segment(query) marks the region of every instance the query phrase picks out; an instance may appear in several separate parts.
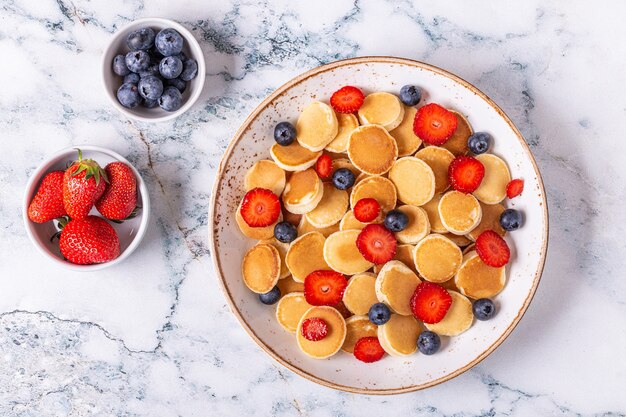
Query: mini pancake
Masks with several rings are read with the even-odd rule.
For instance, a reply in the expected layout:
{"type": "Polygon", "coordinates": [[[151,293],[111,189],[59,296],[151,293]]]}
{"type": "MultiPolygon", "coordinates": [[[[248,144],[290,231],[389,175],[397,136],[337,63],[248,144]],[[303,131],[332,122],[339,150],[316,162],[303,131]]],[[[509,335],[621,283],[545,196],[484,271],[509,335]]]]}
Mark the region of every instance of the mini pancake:
{"type": "Polygon", "coordinates": [[[413,132],[413,125],[417,109],[413,107],[404,106],[404,115],[401,123],[394,129],[390,131],[390,135],[396,140],[398,148],[398,156],[407,156],[415,153],[422,143],[422,140],[413,132]]]}
{"type": "Polygon", "coordinates": [[[404,316],[396,314],[392,314],[390,320],[386,323],[378,327],[378,338],[381,345],[386,352],[392,356],[408,356],[414,353],[417,349],[417,341],[422,329],[417,320],[411,315],[404,316]]]}
{"type": "Polygon", "coordinates": [[[449,291],[455,291],[459,292],[459,290],[455,283],[454,277],[444,282],[439,284],[440,285],[449,291]]]}
{"type": "Polygon", "coordinates": [[[350,160],[356,168],[365,173],[372,175],[381,175],[387,172],[392,166],[398,155],[398,148],[395,140],[382,126],[376,125],[367,125],[359,127],[352,132],[349,139],[347,151],[350,160]]]}
{"type": "Polygon", "coordinates": [[[259,160],[248,170],[244,178],[244,187],[246,191],[248,191],[254,188],[263,188],[268,189],[278,196],[280,196],[284,189],[286,181],[285,171],[274,162],[269,160],[259,160]]]}
{"type": "Polygon", "coordinates": [[[365,273],[357,274],[351,277],[345,290],[343,297],[344,304],[349,311],[356,315],[367,315],[371,306],[379,301],[378,300],[375,289],[376,275],[366,272],[365,273]]]}
{"type": "Polygon", "coordinates": [[[343,217],[339,225],[339,229],[343,231],[344,230],[362,230],[366,225],[375,223],[380,224],[384,219],[382,212],[374,221],[367,223],[361,222],[355,218],[353,210],[349,210],[343,217]]]}
{"type": "Polygon", "coordinates": [[[286,278],[291,274],[285,262],[285,257],[287,252],[289,248],[289,244],[278,241],[276,238],[272,237],[271,239],[263,240],[258,243],[261,244],[269,244],[275,247],[279,254],[281,261],[281,270],[279,278],[280,279],[286,278]]]}
{"type": "Polygon", "coordinates": [[[331,226],[339,222],[346,212],[349,206],[349,197],[347,191],[337,189],[330,181],[323,184],[323,194],[322,198],[314,209],[305,214],[307,221],[316,228],[323,228],[331,226]]]}
{"type": "Polygon", "coordinates": [[[345,319],[335,308],[326,306],[315,306],[306,311],[298,324],[296,331],[297,345],[306,355],[316,359],[324,359],[333,355],[339,351],[343,345],[345,340],[347,331],[345,319]],[[324,339],[317,341],[310,341],[304,338],[301,330],[304,320],[315,317],[320,318],[325,321],[328,327],[328,333],[324,339]]]}
{"type": "Polygon", "coordinates": [[[351,207],[354,207],[358,201],[364,198],[372,198],[376,199],[380,206],[383,213],[391,210],[396,206],[397,200],[396,188],[392,182],[386,178],[378,176],[371,176],[363,179],[355,185],[353,186],[350,197],[350,203],[351,207]]]}
{"type": "Polygon", "coordinates": [[[396,95],[384,92],[376,92],[366,96],[362,105],[358,111],[360,121],[362,125],[371,124],[382,125],[386,130],[390,131],[399,126],[403,119],[404,113],[404,107],[396,95]]]}
{"type": "MultiPolygon", "coordinates": [[[[458,246],[462,248],[472,243],[472,241],[465,236],[463,235],[456,235],[452,233],[446,233],[442,235],[444,236],[451,240],[458,246]]],[[[484,211],[483,213],[483,219],[484,217],[484,211]]]]}
{"type": "Polygon", "coordinates": [[[457,128],[455,132],[442,146],[456,156],[467,154],[468,150],[468,145],[467,145],[469,137],[474,133],[467,119],[459,113],[453,110],[449,110],[457,117],[457,128]]]}
{"type": "Polygon", "coordinates": [[[274,235],[274,229],[275,225],[283,219],[282,213],[279,214],[279,217],[275,223],[269,226],[265,227],[250,227],[245,221],[241,215],[240,210],[241,204],[236,208],[235,219],[237,224],[240,230],[246,237],[258,240],[262,240],[271,239],[274,235]]]}
{"type": "Polygon", "coordinates": [[[339,158],[333,160],[333,172],[337,171],[339,169],[345,168],[349,170],[357,177],[362,173],[351,163],[349,159],[345,158],[339,158]]]}
{"type": "Polygon", "coordinates": [[[303,315],[312,307],[306,300],[303,292],[292,292],[282,297],[279,301],[276,308],[276,317],[279,324],[286,330],[292,333],[295,333],[299,322],[303,315]]]}
{"type": "Polygon", "coordinates": [[[442,193],[449,187],[448,176],[448,169],[450,164],[455,158],[453,154],[445,148],[434,146],[429,146],[418,151],[415,156],[428,164],[434,173],[435,179],[435,193],[442,193]]]}
{"type": "Polygon", "coordinates": [[[408,225],[404,230],[395,233],[397,240],[402,243],[409,244],[416,244],[422,239],[430,233],[430,225],[428,215],[425,210],[420,207],[409,205],[403,205],[395,208],[408,216],[408,225]]]}
{"type": "Polygon", "coordinates": [[[303,171],[295,172],[290,176],[286,184],[282,197],[285,209],[295,214],[306,214],[315,208],[322,199],[324,190],[322,181],[313,169],[308,169],[303,171]]]}
{"type": "Polygon", "coordinates": [[[499,219],[501,214],[505,211],[505,207],[501,204],[487,205],[489,204],[480,203],[482,214],[482,218],[479,224],[470,232],[465,236],[471,241],[475,241],[482,232],[488,230],[492,230],[502,236],[506,235],[506,231],[501,227],[499,219]]]}
{"type": "Polygon", "coordinates": [[[441,221],[439,213],[439,203],[444,194],[436,194],[429,202],[421,206],[426,212],[428,216],[431,230],[431,232],[436,233],[449,233],[441,221]]]}
{"type": "Polygon", "coordinates": [[[269,292],[277,283],[280,275],[281,265],[280,256],[277,249],[273,246],[268,244],[257,244],[248,250],[243,259],[242,264],[242,275],[245,285],[252,291],[256,293],[263,294],[269,292]]]}
{"type": "Polygon", "coordinates": [[[464,256],[470,252],[475,250],[475,243],[471,243],[471,244],[464,248],[462,253],[463,253],[464,256]]]}
{"type": "Polygon", "coordinates": [[[318,101],[314,101],[305,107],[300,115],[296,124],[297,135],[296,140],[301,146],[313,152],[321,151],[337,136],[338,130],[338,121],[334,110],[327,104],[318,101]]]}
{"type": "Polygon", "coordinates": [[[451,233],[459,235],[464,235],[470,232],[480,223],[482,216],[482,212],[481,207],[478,201],[473,195],[462,193],[458,191],[448,191],[442,198],[439,203],[439,212],[442,223],[447,230],[451,233]]]}
{"type": "Polygon", "coordinates": [[[373,176],[362,172],[356,177],[354,185],[358,184],[361,181],[366,178],[372,177],[373,176]]]}
{"type": "Polygon", "coordinates": [[[490,298],[501,292],[504,287],[506,280],[506,274],[505,267],[496,268],[486,265],[480,258],[474,250],[466,254],[459,270],[455,276],[454,281],[460,292],[466,296],[474,299],[485,298],[490,298]]]}
{"type": "Polygon", "coordinates": [[[485,173],[482,181],[479,187],[472,193],[477,199],[486,204],[496,204],[501,202],[506,196],[506,187],[511,179],[510,173],[506,164],[502,159],[492,154],[484,154],[475,156],[483,165],[485,169],[485,173]]]}
{"type": "Polygon", "coordinates": [[[435,193],[435,177],[433,171],[427,163],[415,157],[404,157],[397,160],[389,172],[389,178],[396,187],[397,191],[398,199],[406,204],[420,206],[425,204],[432,199],[435,193]]]}
{"type": "Polygon", "coordinates": [[[318,232],[310,232],[299,237],[292,242],[286,255],[285,261],[292,274],[293,279],[298,282],[304,282],[304,279],[312,272],[318,270],[330,270],[330,268],[324,259],[324,245],[326,240],[322,234],[318,232]]]}
{"type": "Polygon", "coordinates": [[[347,333],[344,343],[341,349],[348,353],[353,353],[355,344],[357,343],[359,339],[366,337],[377,337],[377,326],[369,321],[368,315],[356,315],[346,319],[347,333]]]}
{"type": "Polygon", "coordinates": [[[359,125],[358,119],[354,114],[336,113],[338,124],[338,132],[334,139],[326,146],[326,150],[331,152],[342,153],[347,151],[349,137],[353,130],[357,128],[359,125]]]}
{"type": "Polygon", "coordinates": [[[365,259],[356,246],[356,240],[361,231],[358,230],[347,230],[334,233],[326,239],[323,249],[323,254],[325,261],[332,270],[348,275],[352,275],[364,272],[371,268],[373,264],[365,259]]]}
{"type": "Polygon", "coordinates": [[[284,296],[291,293],[296,292],[304,292],[304,287],[303,283],[298,282],[294,281],[292,277],[290,276],[284,279],[280,279],[277,284],[277,285],[280,290],[282,295],[284,296]]]}
{"type": "Polygon", "coordinates": [[[270,149],[270,154],[275,163],[281,168],[286,171],[301,171],[311,167],[315,164],[322,152],[313,152],[301,146],[298,142],[294,141],[293,143],[287,146],[282,146],[276,143],[270,149]]]}
{"type": "Polygon", "coordinates": [[[302,217],[298,226],[298,235],[301,236],[307,233],[312,232],[317,232],[321,233],[324,237],[328,237],[331,234],[339,231],[339,225],[338,223],[325,228],[317,228],[309,223],[305,216],[302,217]]]}
{"type": "MultiPolygon", "coordinates": [[[[396,254],[394,260],[401,262],[410,269],[416,274],[418,274],[413,258],[414,245],[406,244],[398,244],[396,248],[396,254]]],[[[374,265],[373,271],[377,275],[380,271],[384,265],[374,265]]]]}
{"type": "Polygon", "coordinates": [[[392,260],[386,263],[379,272],[375,284],[376,294],[380,302],[384,302],[396,313],[402,315],[411,315],[410,300],[416,288],[421,281],[417,275],[403,263],[399,261],[392,260]]]}
{"type": "Polygon", "coordinates": [[[436,333],[441,336],[454,336],[462,333],[471,327],[473,321],[472,304],[467,297],[455,291],[449,291],[448,291],[452,298],[452,303],[444,318],[440,322],[433,324],[424,323],[427,329],[436,333]]]}
{"type": "Polygon", "coordinates": [[[460,249],[454,242],[439,234],[431,234],[420,241],[415,247],[413,255],[416,268],[420,276],[429,281],[437,283],[445,282],[452,277],[458,270],[462,262],[462,254],[460,249]]]}

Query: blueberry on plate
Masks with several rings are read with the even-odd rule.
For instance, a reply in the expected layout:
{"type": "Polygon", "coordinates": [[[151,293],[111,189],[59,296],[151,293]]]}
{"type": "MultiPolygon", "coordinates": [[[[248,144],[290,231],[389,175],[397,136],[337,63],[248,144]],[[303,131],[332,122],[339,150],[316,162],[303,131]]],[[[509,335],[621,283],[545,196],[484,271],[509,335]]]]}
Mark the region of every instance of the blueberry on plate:
{"type": "Polygon", "coordinates": [[[336,188],[341,190],[345,190],[353,186],[356,178],[354,174],[349,169],[345,168],[340,168],[334,172],[332,178],[333,184],[336,188]]]}
{"type": "Polygon", "coordinates": [[[142,103],[142,106],[145,108],[153,108],[158,107],[158,99],[153,100],[145,99],[144,99],[142,103]]]}
{"type": "Polygon", "coordinates": [[[140,77],[153,76],[160,76],[159,67],[159,63],[157,62],[155,63],[151,63],[146,69],[139,72],[140,77]]]}
{"type": "Polygon", "coordinates": [[[270,305],[274,304],[280,299],[281,293],[280,289],[276,286],[274,286],[273,289],[268,292],[264,294],[259,294],[259,299],[263,304],[270,305]]]}
{"type": "Polygon", "coordinates": [[[159,71],[162,76],[167,79],[171,79],[176,78],[181,74],[183,70],[183,66],[182,62],[178,58],[171,56],[165,56],[160,62],[159,67],[159,71]]]}
{"type": "Polygon", "coordinates": [[[174,87],[170,86],[165,88],[164,92],[158,100],[159,105],[163,110],[172,112],[178,110],[182,105],[182,96],[179,90],[174,87]]]}
{"type": "Polygon", "coordinates": [[[491,134],[484,132],[477,132],[473,134],[468,138],[468,146],[471,152],[477,155],[485,152],[489,149],[491,140],[491,134]]]}
{"type": "Polygon", "coordinates": [[[289,243],[296,239],[298,234],[296,227],[292,224],[286,221],[283,221],[276,224],[274,228],[274,235],[277,240],[284,243],[289,243]]]}
{"type": "Polygon", "coordinates": [[[296,138],[297,133],[295,127],[291,123],[284,121],[286,122],[281,122],[276,125],[274,131],[274,138],[277,143],[282,146],[287,146],[293,143],[296,138]]]}
{"type": "Polygon", "coordinates": [[[175,56],[180,59],[183,63],[187,60],[187,57],[185,53],[181,51],[180,53],[175,56]]]}
{"type": "Polygon", "coordinates": [[[473,304],[473,313],[477,320],[483,321],[488,320],[494,316],[496,312],[496,307],[492,300],[486,298],[482,298],[477,300],[473,304]]]}
{"type": "Polygon", "coordinates": [[[409,220],[406,214],[399,210],[390,210],[386,215],[384,221],[384,226],[390,231],[395,232],[399,232],[405,229],[408,225],[409,220]]]}
{"type": "Polygon", "coordinates": [[[138,73],[148,68],[150,64],[150,57],[147,52],[140,50],[138,51],[132,51],[126,54],[125,59],[126,66],[133,72],[138,73]]]}
{"type": "Polygon", "coordinates": [[[183,46],[183,37],[175,29],[171,28],[167,28],[162,30],[156,35],[155,40],[155,45],[158,51],[164,56],[170,56],[179,54],[182,50],[183,46]]]}
{"type": "Polygon", "coordinates": [[[155,76],[147,76],[140,79],[138,86],[139,92],[141,96],[145,99],[152,100],[157,100],[163,93],[164,88],[161,80],[155,76]]]}
{"type": "Polygon", "coordinates": [[[131,51],[142,50],[148,50],[153,46],[155,38],[155,33],[150,27],[145,27],[130,33],[127,38],[127,45],[131,51]]]}
{"type": "Polygon", "coordinates": [[[183,70],[180,75],[180,78],[184,81],[190,81],[196,77],[198,69],[197,63],[195,59],[188,59],[183,61],[183,70]]]}
{"type": "Polygon", "coordinates": [[[513,209],[507,209],[501,213],[499,220],[501,226],[504,230],[508,231],[512,231],[516,230],[520,228],[522,224],[522,215],[520,211],[513,209]]]}
{"type": "Polygon", "coordinates": [[[441,343],[439,335],[431,331],[425,331],[419,334],[417,345],[419,350],[422,354],[431,355],[435,353],[439,350],[441,343]]]}
{"type": "Polygon", "coordinates": [[[383,303],[376,303],[371,306],[368,313],[369,320],[374,324],[378,325],[382,325],[389,321],[391,316],[391,312],[388,306],[383,303]]]}
{"type": "Polygon", "coordinates": [[[117,92],[117,96],[118,100],[122,106],[129,108],[135,108],[140,104],[142,99],[139,93],[137,85],[133,83],[123,83],[119,88],[117,92]]]}
{"type": "Polygon", "coordinates": [[[120,76],[124,76],[128,75],[131,71],[130,70],[127,66],[125,60],[125,56],[120,54],[121,55],[116,55],[113,60],[112,67],[114,73],[120,76]]]}
{"type": "Polygon", "coordinates": [[[173,78],[175,79],[165,80],[166,87],[167,86],[172,86],[176,88],[183,94],[186,89],[186,82],[182,80],[179,78],[173,78]]]}
{"type": "Polygon", "coordinates": [[[136,84],[138,83],[140,79],[140,75],[136,73],[130,72],[130,73],[125,76],[124,75],[123,83],[132,83],[136,84]]]}
{"type": "Polygon", "coordinates": [[[414,106],[418,104],[421,99],[422,93],[420,88],[416,86],[412,85],[406,85],[401,88],[400,93],[400,99],[402,103],[408,106],[414,106]]]}

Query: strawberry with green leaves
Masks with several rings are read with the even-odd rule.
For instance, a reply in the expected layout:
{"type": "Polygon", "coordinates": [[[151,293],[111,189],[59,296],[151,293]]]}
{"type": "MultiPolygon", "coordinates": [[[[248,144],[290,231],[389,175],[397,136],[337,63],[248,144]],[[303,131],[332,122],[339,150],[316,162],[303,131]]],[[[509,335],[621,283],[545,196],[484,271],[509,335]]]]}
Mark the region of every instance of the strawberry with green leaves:
{"type": "Polygon", "coordinates": [[[54,171],[47,174],[43,179],[39,187],[28,208],[28,216],[31,221],[38,223],[43,223],[67,215],[63,202],[63,185],[64,171],[54,171]]]}
{"type": "Polygon", "coordinates": [[[113,162],[106,165],[105,169],[109,182],[102,197],[96,201],[95,205],[98,211],[106,218],[113,221],[120,221],[134,217],[137,203],[137,181],[132,169],[126,164],[122,162],[113,162]]]}
{"type": "Polygon", "coordinates": [[[65,172],[63,180],[63,203],[68,215],[73,219],[82,219],[86,218],[97,200],[104,194],[108,177],[106,173],[97,162],[91,159],[82,160],[82,152],[78,148],[78,160],[71,164],[65,172]]]}

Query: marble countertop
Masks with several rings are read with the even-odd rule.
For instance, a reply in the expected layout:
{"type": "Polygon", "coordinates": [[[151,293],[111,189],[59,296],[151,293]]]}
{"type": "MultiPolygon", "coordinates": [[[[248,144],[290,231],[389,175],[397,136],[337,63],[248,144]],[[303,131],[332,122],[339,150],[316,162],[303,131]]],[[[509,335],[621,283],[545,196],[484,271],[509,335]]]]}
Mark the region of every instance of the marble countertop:
{"type": "Polygon", "coordinates": [[[582,1],[471,2],[326,0],[314,2],[275,1],[5,0],[0,3],[0,129],[3,135],[0,168],[0,416],[201,416],[252,415],[275,416],[560,416],[626,416],[626,291],[625,269],[626,141],[621,133],[626,122],[624,2],[611,2],[595,8],[582,1]],[[537,295],[521,323],[501,347],[474,369],[442,385],[424,391],[389,397],[371,397],[337,392],[302,379],[274,362],[247,336],[229,310],[213,273],[207,240],[210,191],[220,157],[240,123],[268,93],[297,74],[332,60],[363,55],[395,55],[425,61],[452,71],[482,89],[503,108],[526,136],[545,179],[551,215],[551,236],[546,267],[537,295]],[[35,252],[26,235],[21,217],[22,193],[29,176],[42,159],[61,148],[82,144],[106,146],[126,156],[139,170],[150,188],[153,215],[145,240],[134,255],[112,269],[86,274],[61,270],[35,252]],[[195,34],[206,54],[206,87],[195,108],[174,121],[158,124],[139,123],[126,119],[109,104],[100,84],[100,56],[111,34],[128,21],[153,15],[178,20],[195,34]]]}

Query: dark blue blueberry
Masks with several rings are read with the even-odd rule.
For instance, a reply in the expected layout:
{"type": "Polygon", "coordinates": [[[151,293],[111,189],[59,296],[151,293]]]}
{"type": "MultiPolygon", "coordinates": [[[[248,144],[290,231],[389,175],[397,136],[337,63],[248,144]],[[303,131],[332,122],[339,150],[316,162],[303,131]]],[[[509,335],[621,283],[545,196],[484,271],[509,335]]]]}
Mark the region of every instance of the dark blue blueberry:
{"type": "Polygon", "coordinates": [[[125,59],[126,66],[133,72],[138,73],[148,68],[150,64],[150,57],[147,52],[139,50],[140,51],[133,51],[126,54],[125,59]]]}
{"type": "Polygon", "coordinates": [[[181,52],[175,56],[180,59],[183,63],[187,60],[187,57],[185,53],[184,52],[181,52]]]}
{"type": "Polygon", "coordinates": [[[142,28],[129,34],[127,38],[127,45],[131,51],[142,50],[148,50],[153,46],[155,37],[155,32],[151,28],[147,27],[146,28],[142,28]]]}
{"type": "Polygon", "coordinates": [[[492,300],[486,298],[482,298],[477,300],[473,304],[473,312],[476,319],[483,321],[488,320],[494,316],[496,312],[496,307],[492,300]]]}
{"type": "Polygon", "coordinates": [[[142,102],[143,107],[148,108],[153,108],[158,107],[158,99],[154,100],[149,100],[147,99],[142,102]]]}
{"type": "Polygon", "coordinates": [[[289,243],[296,239],[298,234],[297,229],[294,225],[286,221],[283,221],[276,224],[274,228],[274,234],[275,238],[281,242],[285,243],[289,243]]]}
{"type": "Polygon", "coordinates": [[[161,80],[155,76],[146,76],[141,79],[138,85],[139,92],[142,97],[146,99],[153,100],[157,100],[163,93],[163,84],[161,80]]]}
{"type": "Polygon", "coordinates": [[[332,178],[333,184],[336,188],[341,190],[345,190],[353,186],[355,181],[355,176],[349,169],[345,168],[340,168],[334,172],[332,178]]]}
{"type": "Polygon", "coordinates": [[[421,353],[427,355],[431,355],[435,353],[439,350],[441,344],[440,337],[435,333],[431,331],[424,331],[419,334],[417,345],[418,343],[418,348],[421,353]]]}
{"type": "Polygon", "coordinates": [[[124,75],[123,83],[132,83],[136,84],[138,83],[140,79],[140,75],[132,72],[130,72],[130,73],[125,76],[124,75]]]}
{"type": "Polygon", "coordinates": [[[491,134],[484,132],[477,132],[473,134],[468,138],[468,146],[471,152],[477,155],[485,152],[489,149],[491,141],[491,134]]]}
{"type": "Polygon", "coordinates": [[[129,108],[135,108],[140,104],[142,99],[138,91],[137,85],[132,83],[123,83],[119,88],[117,92],[117,96],[118,100],[122,106],[129,108]]]}
{"type": "Polygon", "coordinates": [[[369,320],[374,324],[378,325],[382,325],[389,321],[391,316],[391,312],[388,306],[383,303],[376,303],[371,306],[368,313],[369,320]]]}
{"type": "Polygon", "coordinates": [[[159,64],[160,63],[157,62],[150,64],[146,69],[139,72],[139,74],[141,78],[148,76],[160,76],[159,68],[159,64]]]}
{"type": "Polygon", "coordinates": [[[402,103],[408,106],[414,106],[418,104],[421,99],[422,93],[420,88],[416,86],[412,85],[406,85],[401,88],[400,93],[400,99],[402,103]]]}
{"type": "Polygon", "coordinates": [[[500,216],[499,222],[502,228],[507,231],[512,231],[516,230],[520,228],[522,224],[522,215],[520,211],[513,209],[506,209],[500,216]]]}
{"type": "Polygon", "coordinates": [[[270,305],[275,304],[279,300],[281,296],[281,292],[279,288],[276,285],[274,288],[267,293],[263,294],[259,294],[259,299],[263,304],[270,305]]]}
{"type": "Polygon", "coordinates": [[[282,146],[287,146],[293,143],[296,138],[296,129],[291,123],[287,122],[280,122],[275,126],[274,133],[274,138],[277,143],[282,146]]]}
{"type": "Polygon", "coordinates": [[[155,45],[159,52],[164,56],[170,56],[179,54],[182,50],[183,46],[183,37],[175,29],[167,28],[160,31],[156,36],[155,41],[155,45]]]}
{"type": "Polygon", "coordinates": [[[198,68],[197,63],[195,59],[188,59],[183,62],[183,70],[180,75],[180,78],[185,81],[189,81],[195,78],[197,74],[198,68]]]}
{"type": "Polygon", "coordinates": [[[182,80],[179,78],[173,78],[175,79],[166,80],[165,83],[168,86],[172,86],[176,88],[183,94],[186,88],[186,82],[182,80]]]}
{"type": "Polygon", "coordinates": [[[159,106],[164,110],[172,112],[178,110],[182,105],[182,96],[179,90],[171,86],[166,88],[161,96],[158,100],[159,106]]]}
{"type": "Polygon", "coordinates": [[[112,65],[112,68],[115,74],[122,76],[126,76],[127,75],[131,72],[129,68],[127,66],[125,60],[125,56],[123,55],[116,55],[114,58],[112,65]]]}
{"type": "Polygon", "coordinates": [[[182,62],[178,58],[171,56],[165,56],[160,62],[159,67],[159,71],[162,76],[167,79],[171,79],[176,78],[181,74],[183,70],[183,66],[182,62]]]}
{"type": "Polygon", "coordinates": [[[406,214],[399,210],[390,210],[386,215],[384,221],[384,226],[390,231],[395,232],[399,232],[403,230],[408,226],[409,220],[406,214]]]}

